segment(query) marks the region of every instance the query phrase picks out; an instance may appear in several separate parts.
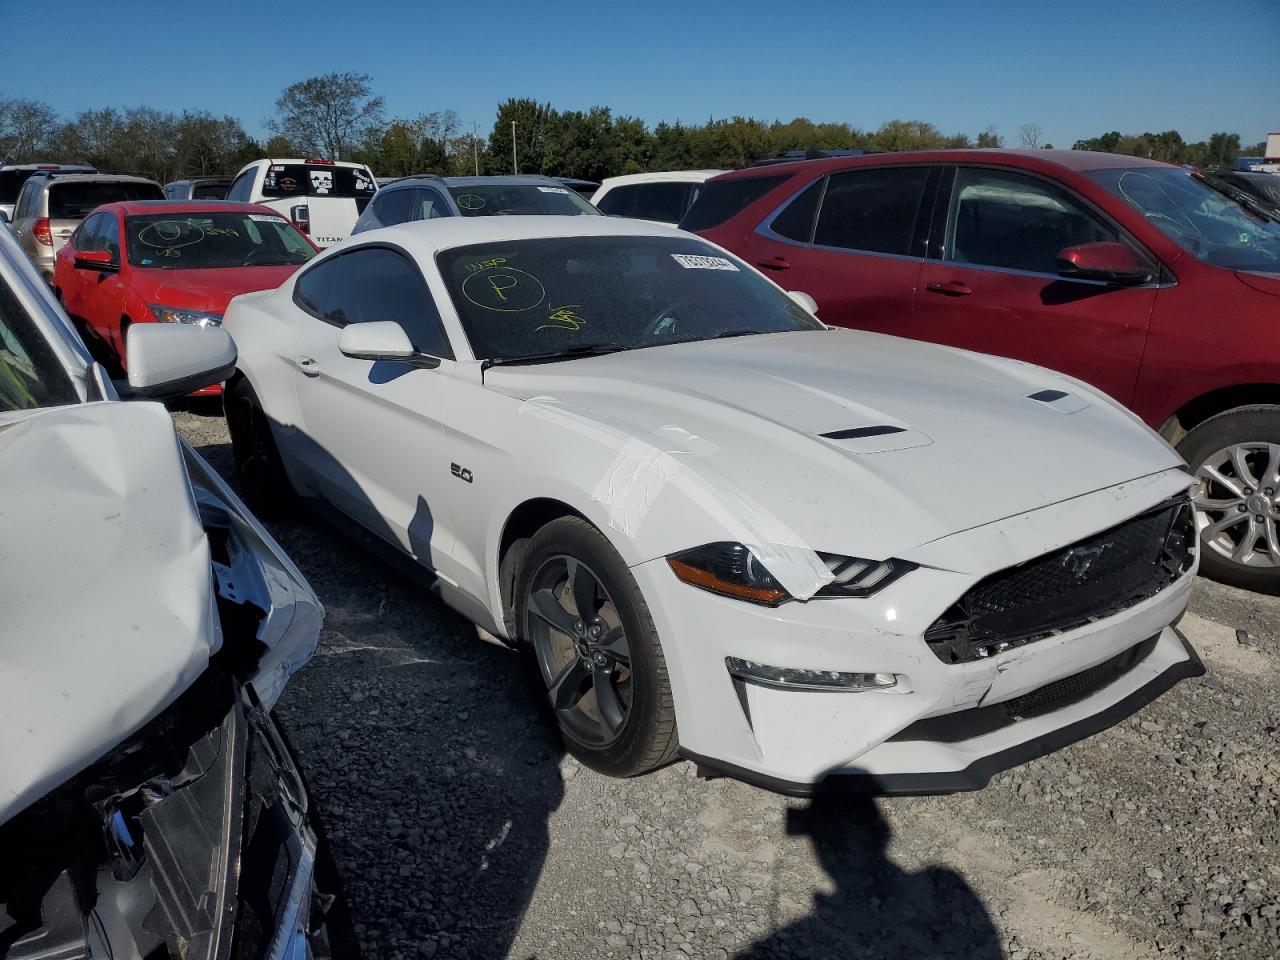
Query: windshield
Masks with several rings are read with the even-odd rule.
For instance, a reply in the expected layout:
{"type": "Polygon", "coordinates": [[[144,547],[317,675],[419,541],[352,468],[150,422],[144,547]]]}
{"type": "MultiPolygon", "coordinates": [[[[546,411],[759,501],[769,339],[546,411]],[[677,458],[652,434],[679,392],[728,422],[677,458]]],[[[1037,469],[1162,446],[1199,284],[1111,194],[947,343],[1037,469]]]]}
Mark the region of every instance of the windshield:
{"type": "Polygon", "coordinates": [[[283,216],[245,212],[202,213],[134,216],[126,218],[126,245],[129,263],[137,267],[168,269],[199,269],[256,266],[299,265],[315,256],[315,250],[296,228],[283,216]]]}
{"type": "Polygon", "coordinates": [[[1280,272],[1280,224],[1248,209],[1189,171],[1175,168],[1100,169],[1089,176],[1125,201],[1174,242],[1202,261],[1222,268],[1266,272],[1280,272]]]}
{"type": "Polygon", "coordinates": [[[95,181],[59,182],[55,180],[49,185],[48,208],[48,217],[55,220],[84,219],[92,210],[101,205],[112,202],[161,200],[165,199],[163,190],[155,183],[124,181],[95,181]]]}
{"type": "Polygon", "coordinates": [[[296,197],[322,197],[370,199],[377,188],[376,181],[367,167],[349,167],[321,164],[269,164],[261,191],[262,195],[269,198],[296,197]]]}
{"type": "Polygon", "coordinates": [[[47,343],[5,281],[0,278],[0,412],[9,412],[40,407],[77,403],[79,399],[72,384],[47,343]]]}
{"type": "Polygon", "coordinates": [[[595,237],[536,239],[474,245],[447,250],[438,255],[439,266],[476,356],[487,360],[533,357],[601,346],[629,349],[743,334],[823,329],[822,325],[768,281],[708,245],[693,239],[657,237],[595,237]]]}
{"type": "Polygon", "coordinates": [[[524,215],[600,215],[599,211],[573,191],[561,186],[533,184],[489,184],[479,185],[448,186],[449,191],[463,216],[524,215]]]}

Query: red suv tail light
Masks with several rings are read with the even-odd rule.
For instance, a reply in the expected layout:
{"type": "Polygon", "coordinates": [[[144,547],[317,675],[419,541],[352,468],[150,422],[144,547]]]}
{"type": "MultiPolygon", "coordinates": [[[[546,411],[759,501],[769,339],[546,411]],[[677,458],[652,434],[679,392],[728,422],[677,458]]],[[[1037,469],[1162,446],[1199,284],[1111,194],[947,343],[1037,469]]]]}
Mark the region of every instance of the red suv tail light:
{"type": "Polygon", "coordinates": [[[310,230],[309,211],[308,205],[304,204],[300,204],[290,207],[290,216],[296,226],[305,234],[309,234],[310,230]]]}
{"type": "Polygon", "coordinates": [[[32,230],[33,235],[38,242],[44,245],[52,246],[53,242],[48,218],[40,218],[35,221],[32,230]]]}

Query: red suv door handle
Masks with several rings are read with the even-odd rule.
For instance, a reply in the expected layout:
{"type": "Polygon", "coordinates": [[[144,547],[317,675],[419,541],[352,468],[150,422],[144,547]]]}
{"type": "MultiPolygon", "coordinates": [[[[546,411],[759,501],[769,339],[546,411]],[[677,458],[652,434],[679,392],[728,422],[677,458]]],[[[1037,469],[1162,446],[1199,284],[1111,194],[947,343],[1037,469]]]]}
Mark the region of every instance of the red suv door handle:
{"type": "Polygon", "coordinates": [[[953,297],[960,296],[967,296],[973,293],[972,288],[960,281],[954,281],[936,282],[928,283],[926,289],[931,292],[953,297]]]}
{"type": "Polygon", "coordinates": [[[791,267],[789,260],[780,256],[774,256],[757,262],[756,266],[770,270],[785,270],[791,267]]]}

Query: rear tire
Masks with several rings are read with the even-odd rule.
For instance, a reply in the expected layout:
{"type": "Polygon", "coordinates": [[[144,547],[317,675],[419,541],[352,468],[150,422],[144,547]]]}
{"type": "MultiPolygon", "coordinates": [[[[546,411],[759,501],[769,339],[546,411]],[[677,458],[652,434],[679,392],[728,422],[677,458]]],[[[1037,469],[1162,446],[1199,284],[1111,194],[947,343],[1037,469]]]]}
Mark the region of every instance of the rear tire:
{"type": "Polygon", "coordinates": [[[1178,452],[1186,459],[1198,481],[1196,498],[1200,524],[1201,572],[1211,578],[1235,587],[1270,594],[1280,594],[1280,406],[1260,405],[1231,410],[1208,419],[1191,430],[1178,445],[1178,452]]]}
{"type": "Polygon", "coordinates": [[[532,537],[520,567],[515,594],[520,638],[530,645],[538,666],[539,696],[547,698],[568,749],[582,764],[609,776],[628,777],[647,773],[674,760],[679,744],[671,688],[656,628],[633,576],[615,550],[595,528],[578,517],[564,517],[547,524],[532,537]]]}
{"type": "Polygon", "coordinates": [[[241,376],[227,385],[223,398],[223,406],[231,437],[233,453],[241,495],[255,513],[266,518],[280,518],[292,512],[297,497],[289,481],[272,434],[269,421],[249,381],[241,376]]]}

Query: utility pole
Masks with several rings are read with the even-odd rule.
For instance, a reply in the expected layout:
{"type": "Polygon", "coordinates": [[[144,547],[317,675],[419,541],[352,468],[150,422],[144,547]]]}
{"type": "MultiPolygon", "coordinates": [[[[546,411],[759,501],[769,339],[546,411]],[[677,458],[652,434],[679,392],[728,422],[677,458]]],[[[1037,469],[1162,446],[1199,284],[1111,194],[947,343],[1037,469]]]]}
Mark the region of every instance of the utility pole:
{"type": "Polygon", "coordinates": [[[478,130],[476,122],[473,121],[473,152],[475,167],[475,175],[479,177],[478,150],[478,130]]]}
{"type": "Polygon", "coordinates": [[[512,134],[512,144],[513,166],[513,174],[518,174],[518,166],[516,144],[516,120],[511,120],[512,134]]]}

